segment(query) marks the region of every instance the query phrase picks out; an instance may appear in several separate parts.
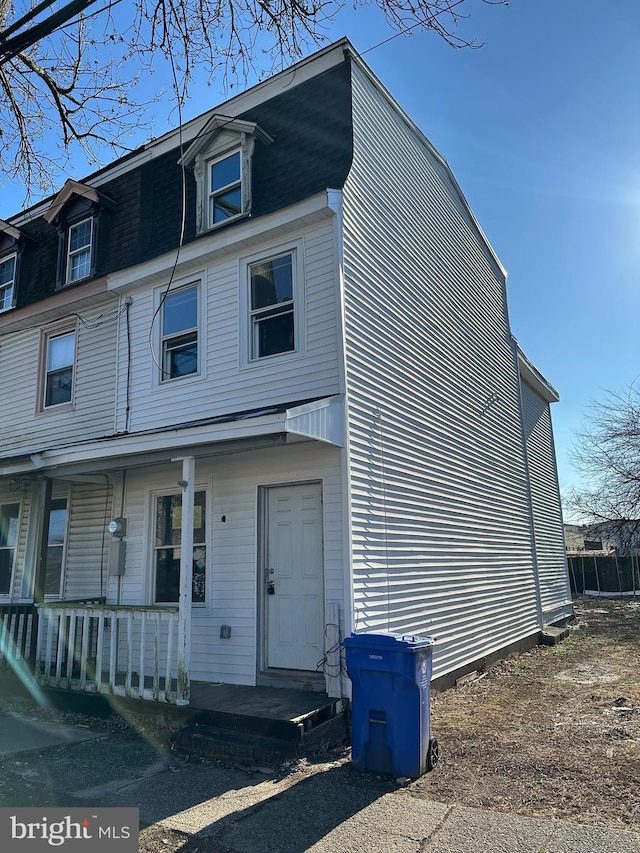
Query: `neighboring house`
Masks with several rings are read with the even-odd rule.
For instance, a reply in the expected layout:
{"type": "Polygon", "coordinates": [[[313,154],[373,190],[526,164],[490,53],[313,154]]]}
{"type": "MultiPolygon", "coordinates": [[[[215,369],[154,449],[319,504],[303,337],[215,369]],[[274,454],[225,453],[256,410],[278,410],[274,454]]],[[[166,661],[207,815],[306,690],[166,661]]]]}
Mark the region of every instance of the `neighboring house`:
{"type": "Polygon", "coordinates": [[[637,556],[640,551],[640,522],[633,520],[620,519],[590,524],[564,524],[564,530],[567,552],[571,554],[591,554],[595,553],[610,554],[614,552],[621,556],[637,556]]]}
{"type": "Polygon", "coordinates": [[[564,524],[564,532],[566,548],[568,553],[590,552],[607,553],[610,549],[605,546],[600,529],[590,525],[564,524]]]}
{"type": "Polygon", "coordinates": [[[41,682],[186,703],[191,682],[310,685],[334,696],[348,696],[349,682],[341,672],[338,641],[353,630],[436,635],[433,676],[443,683],[485,659],[537,640],[543,625],[567,618],[571,610],[549,405],[558,395],[521,353],[510,331],[503,271],[445,162],[344,39],[183,126],[165,135],[80,182],[68,181],[58,195],[0,223],[0,607],[25,656],[36,657],[41,682]]]}

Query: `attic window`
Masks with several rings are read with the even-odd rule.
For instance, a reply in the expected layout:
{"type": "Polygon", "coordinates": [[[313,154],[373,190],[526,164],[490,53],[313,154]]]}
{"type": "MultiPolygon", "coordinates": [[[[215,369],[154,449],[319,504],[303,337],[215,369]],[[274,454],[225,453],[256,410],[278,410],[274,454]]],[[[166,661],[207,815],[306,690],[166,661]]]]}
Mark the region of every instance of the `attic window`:
{"type": "Polygon", "coordinates": [[[98,223],[105,211],[111,210],[114,206],[114,202],[90,186],[69,180],[55,198],[43,218],[50,224],[58,227],[59,247],[56,287],[59,288],[79,282],[96,274],[96,266],[98,235],[98,223]]]}
{"type": "Polygon", "coordinates": [[[16,307],[16,299],[20,257],[24,247],[24,241],[19,230],[0,218],[0,313],[16,307]]]}
{"type": "Polygon", "coordinates": [[[7,257],[0,259],[0,312],[7,310],[13,307],[15,303],[15,285],[17,256],[15,252],[7,257]]]}
{"type": "Polygon", "coordinates": [[[209,228],[241,214],[243,210],[242,199],[242,169],[241,152],[238,150],[229,155],[208,162],[209,194],[209,228]]]}
{"type": "Polygon", "coordinates": [[[180,161],[182,165],[193,168],[196,180],[197,196],[197,232],[201,233],[223,226],[227,223],[249,216],[252,208],[252,161],[256,140],[268,145],[274,140],[255,123],[218,115],[213,115],[180,161]]]}
{"type": "Polygon", "coordinates": [[[68,230],[67,247],[66,282],[71,283],[87,277],[91,274],[93,218],[88,218],[79,223],[70,226],[68,230]]]}

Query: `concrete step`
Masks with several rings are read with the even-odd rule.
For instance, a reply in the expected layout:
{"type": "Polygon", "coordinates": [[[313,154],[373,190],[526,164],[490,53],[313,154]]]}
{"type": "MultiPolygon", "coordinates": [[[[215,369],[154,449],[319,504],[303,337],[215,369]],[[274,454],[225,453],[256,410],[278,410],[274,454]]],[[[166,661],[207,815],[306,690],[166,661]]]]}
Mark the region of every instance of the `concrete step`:
{"type": "Polygon", "coordinates": [[[553,646],[557,644],[567,637],[569,633],[569,627],[561,627],[548,625],[543,627],[541,634],[541,643],[545,645],[553,646]]]}

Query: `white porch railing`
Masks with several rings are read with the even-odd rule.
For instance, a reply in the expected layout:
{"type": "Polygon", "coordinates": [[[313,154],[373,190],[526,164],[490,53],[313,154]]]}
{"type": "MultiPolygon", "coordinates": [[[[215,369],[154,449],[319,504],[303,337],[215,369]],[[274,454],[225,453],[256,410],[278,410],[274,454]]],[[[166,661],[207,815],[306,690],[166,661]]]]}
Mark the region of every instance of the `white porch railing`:
{"type": "Polygon", "coordinates": [[[106,693],[183,705],[189,702],[188,678],[178,668],[178,607],[132,607],[121,605],[86,604],[57,602],[39,605],[39,620],[37,644],[36,679],[40,684],[90,692],[106,693]]]}

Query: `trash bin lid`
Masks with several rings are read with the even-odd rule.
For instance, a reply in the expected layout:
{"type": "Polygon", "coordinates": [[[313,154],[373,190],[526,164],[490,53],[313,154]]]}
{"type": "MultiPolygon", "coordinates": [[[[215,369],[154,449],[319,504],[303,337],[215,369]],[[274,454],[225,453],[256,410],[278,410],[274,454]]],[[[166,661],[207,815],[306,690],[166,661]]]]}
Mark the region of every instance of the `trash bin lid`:
{"type": "Polygon", "coordinates": [[[419,649],[435,644],[436,638],[427,636],[420,636],[408,634],[400,634],[384,632],[378,633],[352,633],[351,636],[343,640],[343,645],[366,648],[370,647],[383,648],[389,650],[405,650],[419,649]]]}

